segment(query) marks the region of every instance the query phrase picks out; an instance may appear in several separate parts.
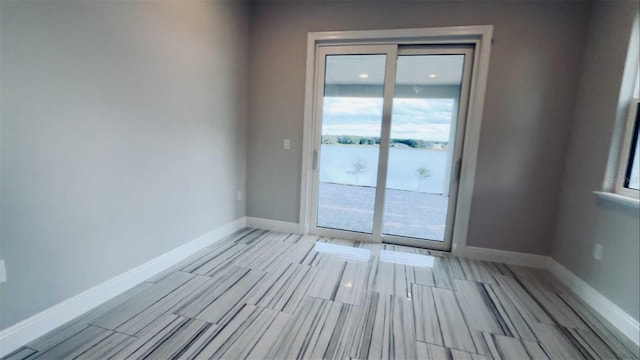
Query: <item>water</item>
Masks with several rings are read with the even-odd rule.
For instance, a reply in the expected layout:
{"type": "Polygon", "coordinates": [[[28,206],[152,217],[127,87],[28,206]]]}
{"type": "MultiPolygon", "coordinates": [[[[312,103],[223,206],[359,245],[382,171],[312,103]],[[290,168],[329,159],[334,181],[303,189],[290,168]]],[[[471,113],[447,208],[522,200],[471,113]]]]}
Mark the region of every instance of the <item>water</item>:
{"type": "MultiPolygon", "coordinates": [[[[393,189],[415,191],[436,194],[446,194],[448,185],[445,181],[447,151],[438,151],[421,149],[401,148],[390,148],[387,182],[387,187],[393,189]],[[422,167],[429,169],[430,177],[421,180],[415,170],[422,167]]],[[[320,155],[320,181],[333,183],[368,186],[376,186],[379,147],[375,146],[362,146],[334,145],[322,144],[320,155]],[[360,171],[354,174],[354,165],[357,161],[365,167],[360,171]]]]}

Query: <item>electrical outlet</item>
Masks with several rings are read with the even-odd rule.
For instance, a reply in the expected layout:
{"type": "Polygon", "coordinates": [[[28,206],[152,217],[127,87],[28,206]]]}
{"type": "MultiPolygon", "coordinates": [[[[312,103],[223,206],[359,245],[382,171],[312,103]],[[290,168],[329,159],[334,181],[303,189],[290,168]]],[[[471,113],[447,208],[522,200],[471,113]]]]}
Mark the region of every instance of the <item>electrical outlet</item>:
{"type": "Polygon", "coordinates": [[[0,260],[0,284],[1,284],[7,281],[6,274],[5,262],[4,259],[2,260],[0,260]]]}
{"type": "Polygon", "coordinates": [[[286,150],[290,150],[291,148],[291,140],[289,139],[284,139],[283,144],[283,148],[286,150]]]}
{"type": "Polygon", "coordinates": [[[593,252],[593,257],[594,259],[599,261],[602,259],[603,255],[603,246],[599,244],[595,244],[593,252]]]}
{"type": "Polygon", "coordinates": [[[236,195],[237,201],[241,201],[242,200],[243,192],[240,190],[238,190],[236,195]]]}

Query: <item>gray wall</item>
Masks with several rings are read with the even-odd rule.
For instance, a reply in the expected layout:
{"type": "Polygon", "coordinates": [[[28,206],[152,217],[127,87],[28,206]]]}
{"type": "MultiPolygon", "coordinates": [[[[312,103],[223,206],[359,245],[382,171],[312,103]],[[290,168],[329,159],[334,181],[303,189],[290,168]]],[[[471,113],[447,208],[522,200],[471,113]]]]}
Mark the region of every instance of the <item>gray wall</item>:
{"type": "MultiPolygon", "coordinates": [[[[635,319],[639,318],[640,291],[638,280],[640,276],[640,237],[639,210],[597,199],[591,192],[602,189],[608,162],[608,156],[616,126],[626,120],[626,113],[632,92],[637,60],[625,68],[634,18],[638,18],[638,2],[599,2],[594,5],[583,72],[581,77],[571,141],[567,156],[563,189],[560,204],[557,234],[552,255],[555,259],[622,308],[635,319]],[[602,261],[596,261],[592,256],[595,243],[603,245],[604,249],[602,261]]],[[[636,60],[638,49],[638,34],[631,42],[634,46],[636,60]]]]}
{"type": "Polygon", "coordinates": [[[4,328],[95,285],[124,272],[245,214],[244,201],[235,201],[236,190],[244,190],[246,162],[246,62],[248,46],[248,9],[246,5],[217,2],[1,2],[1,189],[2,197],[1,249],[7,265],[8,281],[0,286],[0,328],[4,328]]]}
{"type": "Polygon", "coordinates": [[[252,5],[251,34],[250,90],[248,151],[247,216],[298,223],[305,81],[306,37],[310,31],[379,29],[493,24],[495,41],[492,51],[473,202],[468,245],[543,254],[550,251],[556,223],[556,213],[564,162],[564,154],[574,111],[575,98],[591,4],[580,2],[394,2],[260,2],[252,5]],[[292,151],[282,150],[282,138],[292,138],[292,151]]]}

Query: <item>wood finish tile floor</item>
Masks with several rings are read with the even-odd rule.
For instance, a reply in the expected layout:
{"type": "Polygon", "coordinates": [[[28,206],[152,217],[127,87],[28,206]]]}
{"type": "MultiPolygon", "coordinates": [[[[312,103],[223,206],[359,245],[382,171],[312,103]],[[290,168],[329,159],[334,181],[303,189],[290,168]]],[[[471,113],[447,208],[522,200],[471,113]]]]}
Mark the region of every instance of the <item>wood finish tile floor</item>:
{"type": "Polygon", "coordinates": [[[638,348],[548,275],[532,269],[461,259],[445,254],[401,246],[363,243],[271,232],[254,229],[243,229],[129,291],[17,350],[4,359],[173,359],[246,358],[291,359],[295,358],[368,359],[389,358],[418,359],[638,359],[638,348]]]}

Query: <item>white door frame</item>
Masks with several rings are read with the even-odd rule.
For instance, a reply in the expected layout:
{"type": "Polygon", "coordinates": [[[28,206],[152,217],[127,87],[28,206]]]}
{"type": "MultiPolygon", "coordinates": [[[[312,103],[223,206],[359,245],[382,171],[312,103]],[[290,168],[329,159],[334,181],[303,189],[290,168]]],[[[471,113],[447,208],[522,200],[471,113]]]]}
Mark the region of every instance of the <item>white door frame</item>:
{"type": "Polygon", "coordinates": [[[452,238],[452,250],[454,254],[460,254],[466,246],[477,161],[477,156],[489,63],[493,30],[493,25],[412,29],[321,32],[308,33],[307,51],[304,126],[301,183],[300,221],[300,233],[309,234],[313,193],[312,168],[314,160],[314,119],[316,111],[314,99],[318,90],[316,67],[317,55],[321,45],[352,45],[377,44],[382,45],[390,43],[420,45],[453,44],[466,44],[474,46],[474,54],[465,131],[460,178],[452,238]]]}

